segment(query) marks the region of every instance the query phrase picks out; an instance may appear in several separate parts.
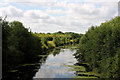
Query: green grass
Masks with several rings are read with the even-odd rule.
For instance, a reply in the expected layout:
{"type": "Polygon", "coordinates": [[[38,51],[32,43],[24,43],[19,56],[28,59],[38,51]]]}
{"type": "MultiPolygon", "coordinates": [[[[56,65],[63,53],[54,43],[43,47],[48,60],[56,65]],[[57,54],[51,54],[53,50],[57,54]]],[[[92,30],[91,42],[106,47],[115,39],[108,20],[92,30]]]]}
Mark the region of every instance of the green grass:
{"type": "Polygon", "coordinates": [[[71,78],[96,78],[98,77],[94,77],[86,76],[76,76],[71,78]]]}
{"type": "Polygon", "coordinates": [[[84,74],[82,75],[88,75],[86,76],[76,76],[72,78],[98,78],[96,77],[101,75],[97,73],[96,73],[92,71],[93,72],[86,72],[86,70],[84,66],[80,66],[70,65],[65,65],[67,66],[73,68],[68,70],[71,71],[81,71],[76,74],[80,75],[84,74]],[[91,76],[92,75],[94,76],[91,76]]]}
{"type": "Polygon", "coordinates": [[[100,76],[100,74],[92,72],[88,72],[84,73],[79,72],[78,74],[84,74],[90,76],[88,75],[100,76]]]}
{"type": "Polygon", "coordinates": [[[85,72],[86,71],[85,67],[81,66],[69,65],[65,65],[67,66],[73,68],[68,70],[71,71],[80,71],[85,72]]]}

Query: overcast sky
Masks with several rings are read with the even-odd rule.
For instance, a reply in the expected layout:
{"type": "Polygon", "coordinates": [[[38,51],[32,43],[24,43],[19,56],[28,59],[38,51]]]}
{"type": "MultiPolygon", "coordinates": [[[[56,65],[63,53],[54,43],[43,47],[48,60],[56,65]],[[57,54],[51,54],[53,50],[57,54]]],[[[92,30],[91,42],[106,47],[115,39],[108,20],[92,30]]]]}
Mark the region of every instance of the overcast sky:
{"type": "Polygon", "coordinates": [[[30,28],[33,32],[46,32],[44,33],[51,32],[58,32],[56,31],[70,32],[85,33],[88,29],[90,27],[93,25],[100,25],[100,23],[104,22],[113,18],[118,15],[118,1],[120,0],[0,0],[0,16],[5,17],[5,15],[7,15],[7,19],[8,21],[12,21],[16,20],[22,22],[26,28],[30,28]]]}

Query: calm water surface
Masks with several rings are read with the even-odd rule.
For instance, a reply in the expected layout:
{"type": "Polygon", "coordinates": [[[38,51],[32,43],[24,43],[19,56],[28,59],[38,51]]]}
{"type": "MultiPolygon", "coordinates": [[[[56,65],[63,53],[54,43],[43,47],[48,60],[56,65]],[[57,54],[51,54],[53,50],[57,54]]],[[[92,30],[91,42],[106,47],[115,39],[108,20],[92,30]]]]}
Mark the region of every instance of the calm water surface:
{"type": "Polygon", "coordinates": [[[57,55],[53,53],[52,53],[47,57],[46,62],[42,64],[40,70],[39,68],[38,72],[36,72],[35,76],[32,78],[68,78],[76,76],[75,75],[75,71],[70,71],[71,67],[66,66],[69,65],[75,65],[73,64],[77,63],[77,61],[74,57],[73,55],[76,51],[77,50],[73,48],[71,49],[60,49],[60,50],[57,54],[57,55]]]}
{"type": "Polygon", "coordinates": [[[92,77],[90,78],[97,77],[95,75],[88,72],[86,72],[86,70],[85,66],[81,65],[79,66],[79,70],[77,69],[78,70],[73,70],[74,68],[69,66],[73,66],[77,64],[77,62],[76,58],[74,58],[73,54],[76,53],[77,49],[74,47],[70,47],[72,48],[56,48],[50,52],[47,53],[47,55],[39,55],[40,59],[38,62],[27,64],[23,64],[17,67],[13,70],[12,70],[5,75],[4,76],[2,80],[11,80],[9,79],[14,80],[36,80],[36,78],[70,78],[79,76],[77,77],[81,78],[85,78],[92,77]]]}

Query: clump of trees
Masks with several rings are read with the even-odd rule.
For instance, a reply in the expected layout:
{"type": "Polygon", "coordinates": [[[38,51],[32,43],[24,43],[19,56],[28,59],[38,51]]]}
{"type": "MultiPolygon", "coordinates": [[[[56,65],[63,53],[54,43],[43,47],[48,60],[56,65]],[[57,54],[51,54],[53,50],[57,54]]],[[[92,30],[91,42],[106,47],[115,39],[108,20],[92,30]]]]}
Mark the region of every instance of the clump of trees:
{"type": "Polygon", "coordinates": [[[116,78],[120,77],[120,17],[117,17],[113,19],[104,23],[103,23],[99,26],[92,26],[81,39],[79,43],[79,49],[75,55],[75,56],[78,60],[78,61],[80,64],[85,63],[89,63],[93,70],[94,71],[101,74],[100,78],[116,78]]]}
{"type": "Polygon", "coordinates": [[[32,62],[37,60],[37,55],[42,53],[42,48],[41,39],[37,36],[28,31],[28,29],[24,27],[22,23],[17,21],[14,21],[10,23],[4,20],[0,19],[1,20],[0,22],[2,29],[2,58],[3,74],[7,71],[12,69],[16,66],[22,63],[27,63],[32,62]]]}
{"type": "Polygon", "coordinates": [[[82,36],[82,34],[75,33],[71,32],[66,32],[64,33],[60,31],[57,32],[52,34],[54,35],[53,40],[56,46],[60,46],[72,44],[79,44],[79,41],[82,36]]]}
{"type": "Polygon", "coordinates": [[[64,33],[60,31],[53,33],[49,34],[51,33],[45,33],[47,34],[43,33],[35,33],[35,35],[36,35],[41,38],[41,39],[43,46],[41,46],[45,49],[43,50],[49,49],[60,46],[68,45],[73,44],[79,44],[79,41],[83,34],[81,34],[70,32],[66,32],[64,33]]]}

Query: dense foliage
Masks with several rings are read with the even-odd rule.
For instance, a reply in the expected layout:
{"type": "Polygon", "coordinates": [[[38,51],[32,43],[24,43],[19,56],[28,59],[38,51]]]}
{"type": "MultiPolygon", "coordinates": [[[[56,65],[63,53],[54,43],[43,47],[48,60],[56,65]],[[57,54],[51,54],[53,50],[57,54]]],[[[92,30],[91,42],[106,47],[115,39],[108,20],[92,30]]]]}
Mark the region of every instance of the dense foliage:
{"type": "Polygon", "coordinates": [[[6,21],[1,21],[2,27],[2,45],[3,61],[3,65],[2,63],[3,69],[3,74],[6,71],[12,69],[10,68],[14,68],[14,66],[16,66],[21,63],[30,62],[35,61],[38,54],[40,54],[42,51],[41,45],[41,41],[40,38],[34,35],[30,32],[28,32],[28,29],[24,28],[23,24],[17,21],[12,21],[14,22],[9,23],[6,21]]]}
{"type": "Polygon", "coordinates": [[[72,44],[79,43],[79,39],[82,35],[83,34],[71,33],[66,33],[68,34],[61,32],[60,34],[60,31],[52,34],[50,33],[44,34],[46,33],[34,33],[30,31],[26,28],[25,28],[21,22],[15,21],[14,21],[10,23],[5,20],[0,19],[0,24],[2,27],[2,50],[3,58],[2,56],[3,75],[8,71],[13,69],[17,66],[24,63],[29,63],[36,62],[39,58],[38,54],[39,55],[47,54],[45,52],[45,51],[53,48],[56,47],[69,44],[71,43],[72,44]]]}
{"type": "Polygon", "coordinates": [[[42,44],[44,45],[43,48],[44,50],[49,49],[55,47],[66,45],[74,44],[78,44],[80,39],[82,36],[82,34],[75,33],[71,32],[66,32],[64,33],[60,31],[53,33],[45,33],[47,34],[43,33],[36,33],[34,34],[41,38],[42,44]]]}
{"type": "Polygon", "coordinates": [[[79,49],[75,55],[79,62],[79,64],[85,63],[89,63],[89,64],[93,71],[94,71],[101,74],[100,78],[116,78],[120,77],[120,17],[116,17],[116,18],[101,24],[100,26],[96,27],[92,26],[81,39],[79,45],[79,49]]]}

